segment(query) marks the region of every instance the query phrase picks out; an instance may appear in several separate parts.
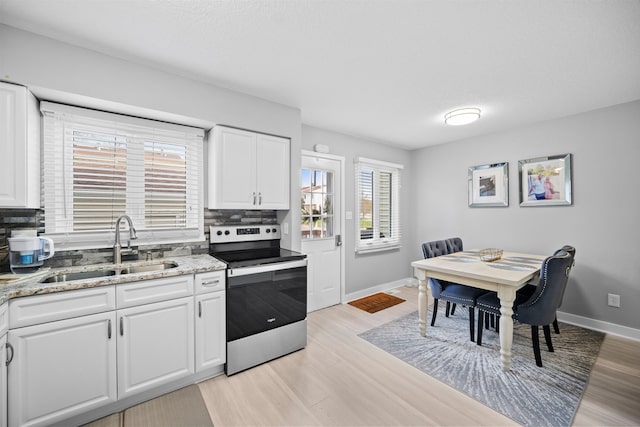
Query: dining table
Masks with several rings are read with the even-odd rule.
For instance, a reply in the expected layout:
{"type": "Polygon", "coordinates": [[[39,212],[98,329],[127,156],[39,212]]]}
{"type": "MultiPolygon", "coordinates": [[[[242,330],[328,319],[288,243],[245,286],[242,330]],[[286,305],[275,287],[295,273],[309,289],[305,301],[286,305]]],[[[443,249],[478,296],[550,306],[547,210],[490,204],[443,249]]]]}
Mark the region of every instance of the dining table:
{"type": "Polygon", "coordinates": [[[481,260],[481,249],[461,251],[446,255],[415,261],[410,264],[414,270],[414,275],[418,280],[419,330],[421,335],[426,337],[427,295],[427,283],[430,278],[461,284],[496,292],[501,304],[500,311],[501,315],[499,323],[500,355],[503,372],[511,369],[511,351],[513,339],[513,305],[517,291],[529,282],[534,280],[539,276],[542,262],[547,256],[525,253],[503,251],[501,258],[489,262],[481,260]]]}

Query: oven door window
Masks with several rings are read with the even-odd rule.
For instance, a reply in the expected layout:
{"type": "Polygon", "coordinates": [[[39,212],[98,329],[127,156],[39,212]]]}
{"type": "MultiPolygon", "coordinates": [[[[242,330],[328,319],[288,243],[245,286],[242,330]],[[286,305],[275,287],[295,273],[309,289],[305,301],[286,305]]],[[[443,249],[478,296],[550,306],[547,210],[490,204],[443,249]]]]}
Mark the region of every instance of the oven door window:
{"type": "Polygon", "coordinates": [[[227,341],[231,341],[295,322],[306,318],[307,310],[307,275],[306,266],[233,277],[228,277],[227,282],[227,341]]]}

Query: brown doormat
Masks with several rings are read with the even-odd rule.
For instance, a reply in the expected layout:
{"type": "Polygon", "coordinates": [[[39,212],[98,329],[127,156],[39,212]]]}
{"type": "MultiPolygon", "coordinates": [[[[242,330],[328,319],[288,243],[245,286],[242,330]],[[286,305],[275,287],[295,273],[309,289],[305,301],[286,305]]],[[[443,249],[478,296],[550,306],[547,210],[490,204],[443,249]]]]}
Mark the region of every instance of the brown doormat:
{"type": "Polygon", "coordinates": [[[347,303],[357,308],[361,309],[370,313],[374,313],[395,305],[405,301],[404,299],[400,298],[384,293],[378,293],[356,300],[347,303]]]}

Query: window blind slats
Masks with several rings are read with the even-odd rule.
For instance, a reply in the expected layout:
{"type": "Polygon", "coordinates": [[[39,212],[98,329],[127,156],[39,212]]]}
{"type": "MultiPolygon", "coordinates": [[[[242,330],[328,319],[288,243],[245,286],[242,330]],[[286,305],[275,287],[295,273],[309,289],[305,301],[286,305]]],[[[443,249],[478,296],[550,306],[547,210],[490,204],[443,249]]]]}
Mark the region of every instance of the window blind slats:
{"type": "Polygon", "coordinates": [[[367,159],[357,159],[355,165],[356,187],[356,203],[358,223],[356,233],[356,251],[361,253],[390,249],[399,247],[401,243],[401,227],[399,213],[400,170],[403,166],[367,159]]]}
{"type": "Polygon", "coordinates": [[[203,131],[193,128],[46,102],[41,102],[44,130],[43,197],[46,212],[45,230],[56,242],[73,246],[73,241],[79,241],[82,248],[98,241],[100,246],[112,244],[116,218],[122,214],[128,214],[132,219],[142,243],[145,236],[151,239],[176,237],[179,241],[203,239],[203,209],[201,201],[203,131]]]}

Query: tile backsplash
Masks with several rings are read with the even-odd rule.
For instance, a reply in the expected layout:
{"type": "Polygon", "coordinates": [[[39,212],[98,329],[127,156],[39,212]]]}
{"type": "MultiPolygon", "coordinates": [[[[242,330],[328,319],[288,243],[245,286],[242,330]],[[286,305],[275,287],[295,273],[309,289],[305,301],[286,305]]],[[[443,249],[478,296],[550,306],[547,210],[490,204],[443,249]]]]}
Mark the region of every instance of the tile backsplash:
{"type": "MultiPolygon", "coordinates": [[[[179,244],[167,244],[139,246],[139,252],[138,259],[144,260],[150,258],[154,259],[175,256],[194,255],[208,253],[209,225],[232,225],[273,224],[277,223],[277,215],[275,210],[262,211],[238,210],[214,210],[204,209],[205,241],[179,244]]],[[[44,234],[44,209],[0,209],[0,272],[9,272],[7,238],[11,236],[11,231],[15,229],[37,229],[39,234],[44,234]]],[[[54,267],[72,266],[99,263],[113,262],[113,250],[109,248],[99,248],[101,249],[76,250],[56,252],[55,256],[45,262],[45,266],[54,267]]]]}

